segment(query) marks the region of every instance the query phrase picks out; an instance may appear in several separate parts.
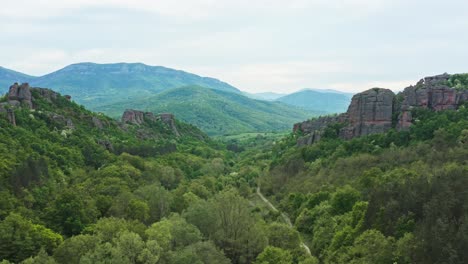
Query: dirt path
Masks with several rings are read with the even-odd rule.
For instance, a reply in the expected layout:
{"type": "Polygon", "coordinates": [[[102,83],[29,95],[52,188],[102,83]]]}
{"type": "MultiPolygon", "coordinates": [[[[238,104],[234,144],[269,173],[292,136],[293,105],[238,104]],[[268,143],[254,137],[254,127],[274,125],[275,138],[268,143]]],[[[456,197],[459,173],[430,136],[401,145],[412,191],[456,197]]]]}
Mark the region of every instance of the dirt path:
{"type": "MultiPolygon", "coordinates": [[[[290,228],[293,228],[293,226],[290,219],[285,213],[281,212],[265,197],[263,195],[260,190],[260,187],[257,187],[256,192],[263,202],[267,204],[267,205],[272,211],[276,212],[280,212],[283,219],[290,228]]],[[[311,252],[309,248],[306,244],[301,241],[301,247],[305,249],[305,250],[310,257],[311,253],[311,252]]]]}

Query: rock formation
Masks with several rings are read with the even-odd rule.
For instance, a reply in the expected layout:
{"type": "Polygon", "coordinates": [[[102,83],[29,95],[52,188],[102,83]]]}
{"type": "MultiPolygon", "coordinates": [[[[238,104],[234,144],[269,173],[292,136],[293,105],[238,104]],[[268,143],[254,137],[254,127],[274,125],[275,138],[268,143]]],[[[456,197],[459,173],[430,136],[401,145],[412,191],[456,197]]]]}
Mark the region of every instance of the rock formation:
{"type": "Polygon", "coordinates": [[[17,84],[19,83],[16,83],[11,86],[10,86],[7,98],[8,98],[8,103],[13,106],[18,106],[22,104],[22,103],[31,109],[32,107],[32,97],[30,88],[28,83],[24,83],[20,85],[17,84]]]}
{"type": "Polygon", "coordinates": [[[411,110],[417,107],[431,109],[437,111],[450,109],[451,110],[456,109],[463,102],[468,100],[468,90],[463,90],[459,91],[450,87],[446,84],[451,75],[444,74],[422,79],[414,86],[409,86],[402,92],[403,100],[401,104],[397,127],[399,129],[406,129],[410,126],[412,121],[411,110]]]}
{"type": "Polygon", "coordinates": [[[419,81],[416,85],[405,88],[404,91],[396,95],[390,90],[379,88],[374,88],[355,95],[353,97],[350,105],[346,113],[335,116],[327,116],[295,124],[293,129],[294,133],[300,131],[302,135],[297,141],[298,145],[309,145],[319,141],[325,130],[330,124],[344,124],[339,133],[339,137],[345,139],[350,139],[356,137],[385,132],[392,128],[403,130],[408,128],[412,123],[411,109],[418,107],[430,109],[436,111],[451,109],[457,109],[462,102],[468,101],[468,90],[457,90],[448,86],[449,74],[436,75],[438,76],[426,77],[419,81]]]}
{"type": "Polygon", "coordinates": [[[7,116],[10,123],[11,124],[14,126],[16,126],[16,120],[14,112],[12,109],[7,109],[7,116]]]}
{"type": "Polygon", "coordinates": [[[167,113],[163,113],[158,116],[161,121],[169,126],[177,137],[181,136],[180,135],[178,131],[175,123],[175,119],[173,114],[167,113]]]}
{"type": "Polygon", "coordinates": [[[44,88],[31,88],[31,90],[35,91],[43,98],[49,102],[53,102],[53,100],[56,100],[59,95],[58,93],[52,90],[44,88]]]}
{"type": "Polygon", "coordinates": [[[175,119],[173,114],[165,113],[159,115],[155,115],[150,112],[145,112],[131,109],[127,109],[123,114],[121,119],[123,124],[128,124],[141,125],[147,122],[161,122],[165,124],[170,127],[176,136],[178,137],[181,135],[178,131],[175,123],[175,119]]]}

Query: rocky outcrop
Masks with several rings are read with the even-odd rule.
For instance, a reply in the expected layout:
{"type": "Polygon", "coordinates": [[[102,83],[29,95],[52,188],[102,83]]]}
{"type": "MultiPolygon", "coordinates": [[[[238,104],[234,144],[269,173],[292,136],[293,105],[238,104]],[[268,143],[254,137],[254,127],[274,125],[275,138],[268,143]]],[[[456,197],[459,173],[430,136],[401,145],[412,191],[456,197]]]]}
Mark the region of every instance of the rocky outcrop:
{"type": "Polygon", "coordinates": [[[123,114],[122,119],[121,117],[122,123],[128,123],[132,124],[139,125],[143,124],[145,121],[156,121],[156,118],[153,113],[149,112],[145,112],[131,109],[127,109],[123,114]]]}
{"type": "Polygon", "coordinates": [[[16,120],[14,111],[12,109],[8,109],[6,110],[7,112],[7,116],[10,123],[11,124],[14,126],[16,126],[16,120]]]}
{"type": "Polygon", "coordinates": [[[177,129],[175,122],[175,119],[173,114],[167,113],[163,113],[159,115],[158,114],[158,119],[160,120],[171,128],[175,135],[178,137],[180,136],[180,134],[177,129]]]}
{"type": "Polygon", "coordinates": [[[297,140],[298,145],[310,145],[320,140],[326,128],[332,124],[342,124],[343,126],[338,133],[339,138],[348,139],[378,133],[383,133],[392,128],[403,130],[411,126],[413,120],[411,112],[412,108],[426,108],[436,111],[457,109],[461,103],[468,101],[468,90],[457,90],[448,86],[449,74],[444,74],[421,79],[416,85],[405,88],[404,91],[396,95],[389,89],[376,88],[370,89],[361,93],[354,95],[346,113],[340,115],[323,117],[295,124],[293,129],[294,133],[300,131],[302,135],[297,140]]]}
{"type": "Polygon", "coordinates": [[[16,83],[11,86],[10,86],[7,98],[8,99],[8,103],[13,106],[18,106],[22,104],[26,105],[28,108],[32,109],[32,97],[30,88],[28,83],[24,83],[20,85],[16,83]]]}
{"type": "Polygon", "coordinates": [[[123,124],[128,124],[141,125],[147,122],[161,122],[165,124],[172,130],[174,134],[179,138],[180,134],[176,126],[174,115],[169,113],[165,113],[158,115],[154,115],[153,113],[149,112],[138,111],[138,110],[127,109],[123,114],[121,119],[123,124]]]}
{"type": "Polygon", "coordinates": [[[0,104],[0,107],[7,105],[14,107],[18,107],[22,106],[30,109],[34,109],[34,97],[32,96],[32,92],[35,92],[44,99],[49,102],[53,102],[54,99],[55,101],[60,94],[50,89],[42,88],[34,88],[30,87],[28,83],[22,83],[20,86],[18,83],[14,83],[9,89],[7,96],[7,102],[0,104]]]}
{"type": "Polygon", "coordinates": [[[102,146],[107,150],[111,152],[114,152],[113,144],[108,140],[98,140],[97,143],[102,146]]]}
{"type": "Polygon", "coordinates": [[[349,125],[341,130],[340,134],[343,138],[348,139],[355,137],[384,132],[388,130],[392,127],[393,101],[395,95],[390,89],[373,88],[353,96],[351,103],[348,109],[347,114],[349,125]]]}
{"type": "Polygon", "coordinates": [[[298,139],[298,145],[309,145],[315,143],[319,141],[325,129],[329,124],[347,122],[347,114],[340,114],[342,115],[330,116],[326,116],[315,119],[310,120],[295,124],[293,130],[294,133],[300,132],[303,136],[298,139]]]}
{"type": "Polygon", "coordinates": [[[431,109],[436,111],[445,110],[456,110],[461,103],[468,100],[468,90],[457,90],[447,86],[447,82],[451,76],[447,74],[440,75],[429,77],[422,79],[414,86],[410,86],[404,89],[402,93],[403,100],[400,107],[400,112],[398,120],[397,127],[400,130],[408,129],[412,122],[411,110],[414,108],[422,108],[431,109]]]}
{"type": "Polygon", "coordinates": [[[103,123],[102,122],[99,118],[93,116],[91,119],[93,126],[99,129],[103,129],[104,127],[103,123]]]}
{"type": "Polygon", "coordinates": [[[31,88],[31,90],[36,92],[43,98],[47,101],[50,102],[54,102],[52,101],[56,100],[59,95],[58,93],[50,89],[44,88],[31,88]]]}

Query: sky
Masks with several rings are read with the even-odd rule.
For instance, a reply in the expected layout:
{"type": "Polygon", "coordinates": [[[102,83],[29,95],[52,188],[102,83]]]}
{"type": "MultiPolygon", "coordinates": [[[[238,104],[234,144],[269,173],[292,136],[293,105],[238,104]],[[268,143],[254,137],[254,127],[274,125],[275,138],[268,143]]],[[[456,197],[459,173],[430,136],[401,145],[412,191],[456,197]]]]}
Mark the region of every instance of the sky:
{"type": "Polygon", "coordinates": [[[33,75],[41,75],[52,72],[72,63],[85,62],[107,63],[122,62],[140,62],[150,65],[160,65],[220,79],[244,91],[288,93],[305,88],[325,88],[351,92],[358,92],[374,87],[388,88],[397,91],[417,82],[421,77],[444,73],[468,72],[468,0],[287,0],[108,0],[2,0],[0,11],[0,66],[33,75]]]}

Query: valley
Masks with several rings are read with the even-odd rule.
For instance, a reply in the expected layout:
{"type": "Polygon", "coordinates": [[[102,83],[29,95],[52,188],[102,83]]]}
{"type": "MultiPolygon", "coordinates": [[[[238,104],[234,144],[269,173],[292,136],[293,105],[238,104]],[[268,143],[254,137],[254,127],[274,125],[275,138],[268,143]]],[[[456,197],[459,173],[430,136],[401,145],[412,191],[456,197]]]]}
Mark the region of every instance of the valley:
{"type": "MultiPolygon", "coordinates": [[[[0,100],[0,255],[4,263],[95,263],[105,261],[129,263],[337,263],[434,263],[449,259],[462,264],[466,256],[465,215],[467,177],[468,107],[467,74],[445,74],[425,78],[396,95],[389,90],[374,88],[354,95],[346,113],[312,119],[291,125],[289,133],[248,133],[211,138],[205,132],[169,113],[155,114],[139,103],[121,112],[119,120],[86,109],[67,96],[46,88],[34,88],[27,84],[13,84],[0,100]]],[[[239,98],[234,94],[211,90],[212,96],[204,97],[205,87],[176,88],[180,102],[188,94],[201,90],[200,97],[206,100],[217,95],[239,98]]],[[[262,109],[260,103],[253,108],[262,109]]]]}

